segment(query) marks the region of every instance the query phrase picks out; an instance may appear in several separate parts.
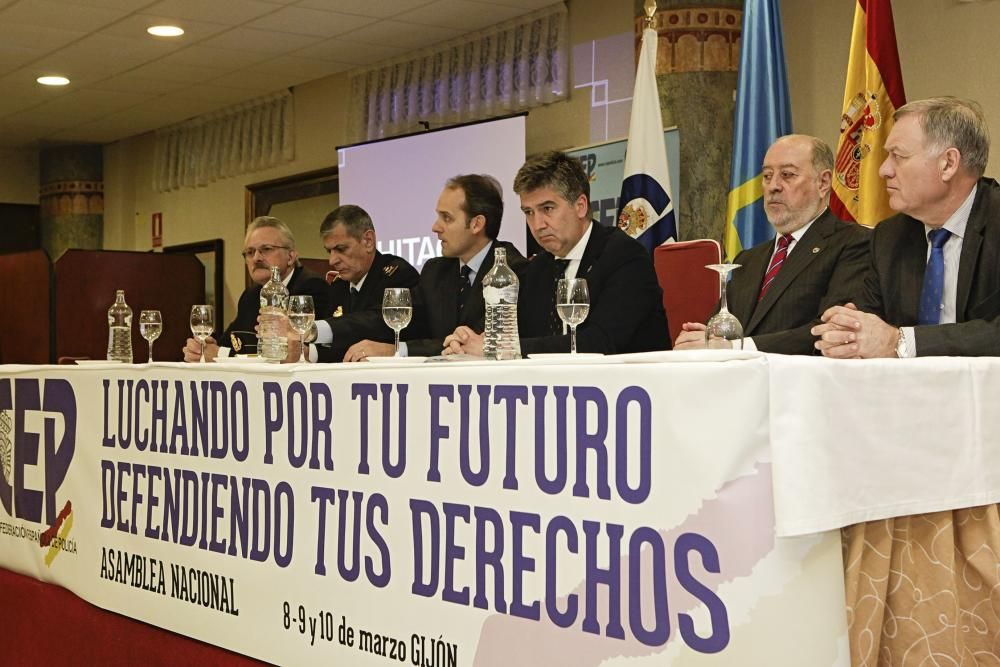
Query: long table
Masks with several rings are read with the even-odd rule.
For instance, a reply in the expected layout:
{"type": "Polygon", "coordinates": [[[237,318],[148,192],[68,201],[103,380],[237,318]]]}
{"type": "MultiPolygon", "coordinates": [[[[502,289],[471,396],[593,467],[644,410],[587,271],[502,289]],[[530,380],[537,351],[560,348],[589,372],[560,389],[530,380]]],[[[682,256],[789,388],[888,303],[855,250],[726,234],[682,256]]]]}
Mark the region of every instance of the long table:
{"type": "MultiPolygon", "coordinates": [[[[686,664],[722,658],[743,664],[764,664],[793,653],[802,665],[863,664],[853,629],[848,649],[839,527],[858,521],[993,502],[999,489],[994,472],[979,468],[975,485],[911,486],[900,504],[896,471],[935,462],[933,482],[946,477],[929,430],[955,434],[954,421],[917,421],[915,441],[900,425],[927,392],[922,383],[949,377],[982,407],[994,387],[995,361],[947,359],[890,364],[714,352],[447,363],[276,367],[244,364],[57,367],[4,367],[0,380],[0,461],[8,460],[0,487],[0,566],[67,588],[94,605],[250,656],[282,664],[380,664],[392,659],[413,664],[575,664],[686,664]],[[877,445],[888,449],[882,473],[828,463],[877,445]]],[[[987,462],[997,443],[995,431],[973,421],[948,460],[987,462]]]]}

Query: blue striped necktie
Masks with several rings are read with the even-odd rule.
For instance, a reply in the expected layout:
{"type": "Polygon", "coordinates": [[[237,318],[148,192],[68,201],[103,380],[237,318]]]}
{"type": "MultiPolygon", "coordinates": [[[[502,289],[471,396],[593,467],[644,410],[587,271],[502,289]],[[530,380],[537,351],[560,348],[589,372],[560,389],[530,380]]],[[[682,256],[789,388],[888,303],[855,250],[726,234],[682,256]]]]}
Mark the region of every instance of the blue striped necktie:
{"type": "Polygon", "coordinates": [[[919,304],[918,325],[934,325],[940,322],[944,281],[944,264],[943,247],[952,234],[944,228],[929,231],[928,236],[931,246],[930,254],[927,261],[919,304]]]}

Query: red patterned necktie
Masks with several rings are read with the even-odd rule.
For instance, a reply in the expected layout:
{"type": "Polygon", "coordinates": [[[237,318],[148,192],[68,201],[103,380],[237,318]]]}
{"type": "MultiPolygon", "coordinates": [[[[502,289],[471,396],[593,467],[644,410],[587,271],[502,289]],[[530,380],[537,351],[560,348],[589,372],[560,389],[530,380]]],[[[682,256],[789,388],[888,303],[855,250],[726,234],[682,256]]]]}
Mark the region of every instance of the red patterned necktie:
{"type": "Polygon", "coordinates": [[[786,258],[789,246],[793,238],[790,234],[785,234],[780,237],[777,244],[777,249],[771,260],[765,275],[759,295],[758,300],[762,299],[771,285],[782,266],[786,258]]]}

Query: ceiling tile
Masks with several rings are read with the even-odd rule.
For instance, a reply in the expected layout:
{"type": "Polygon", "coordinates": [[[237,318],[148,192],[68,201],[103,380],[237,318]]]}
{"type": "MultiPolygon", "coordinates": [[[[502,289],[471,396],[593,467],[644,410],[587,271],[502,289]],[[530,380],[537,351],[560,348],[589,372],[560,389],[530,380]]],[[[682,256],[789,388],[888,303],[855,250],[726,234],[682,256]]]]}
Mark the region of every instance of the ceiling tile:
{"type": "Polygon", "coordinates": [[[156,78],[149,78],[130,72],[126,72],[90,85],[88,89],[113,92],[129,92],[150,95],[160,95],[169,93],[184,87],[189,84],[183,82],[167,81],[156,78]]]}
{"type": "Polygon", "coordinates": [[[433,26],[419,26],[414,24],[395,21],[380,21],[379,23],[353,31],[342,36],[342,40],[365,44],[381,44],[386,43],[407,51],[419,49],[450,40],[461,35],[464,31],[448,28],[433,26]]]}
{"type": "Polygon", "coordinates": [[[17,47],[8,46],[0,42],[0,77],[19,68],[44,55],[43,51],[17,47]]]}
{"type": "Polygon", "coordinates": [[[145,78],[161,79],[168,81],[191,83],[201,83],[226,74],[226,70],[207,66],[194,66],[166,63],[162,61],[156,61],[134,69],[130,73],[145,78]]]}
{"type": "Polygon", "coordinates": [[[293,85],[287,73],[278,73],[264,72],[254,69],[249,69],[227,73],[206,83],[222,85],[233,88],[240,88],[249,92],[248,97],[277,91],[288,88],[293,85]]]}
{"type": "Polygon", "coordinates": [[[355,67],[349,63],[340,63],[329,61],[316,60],[286,56],[282,56],[268,61],[248,69],[267,74],[275,74],[287,77],[287,87],[327,77],[355,67]]]}
{"type": "Polygon", "coordinates": [[[523,9],[500,5],[491,5],[489,11],[484,11],[483,5],[463,0],[437,0],[431,4],[396,16],[398,20],[419,24],[451,28],[464,32],[475,31],[516,17],[525,13],[523,9]]]}
{"type": "Polygon", "coordinates": [[[246,89],[218,85],[214,82],[207,84],[199,84],[187,87],[173,94],[177,97],[214,103],[224,106],[232,105],[246,100],[251,97],[246,89]]]}
{"type": "Polygon", "coordinates": [[[246,24],[251,27],[308,35],[313,35],[323,37],[332,37],[374,23],[374,18],[296,7],[285,7],[276,12],[246,24]]]}
{"type": "Polygon", "coordinates": [[[63,73],[76,84],[100,80],[121,72],[159,59],[178,49],[179,45],[149,39],[125,37],[97,32],[65,48],[60,49],[30,65],[29,69],[41,74],[46,69],[63,73]]]}
{"type": "Polygon", "coordinates": [[[299,7],[323,10],[333,8],[340,12],[380,18],[390,18],[400,13],[430,4],[433,0],[337,0],[335,6],[328,0],[301,0],[296,4],[299,7]]]}
{"type": "Polygon", "coordinates": [[[25,48],[37,51],[47,51],[62,47],[84,37],[88,33],[83,31],[63,30],[44,26],[22,25],[0,21],[0,43],[7,47],[16,47],[25,48]]]}
{"type": "Polygon", "coordinates": [[[467,0],[476,4],[485,5],[490,8],[500,5],[510,6],[522,9],[521,15],[536,10],[556,4],[562,4],[561,2],[548,0],[467,0]]]}
{"type": "Polygon", "coordinates": [[[114,22],[126,15],[125,11],[97,7],[57,3],[50,0],[33,0],[29,2],[23,1],[10,6],[0,12],[0,24],[9,24],[28,25],[72,31],[92,31],[97,30],[114,22]]]}
{"type": "Polygon", "coordinates": [[[159,15],[143,13],[131,15],[114,24],[105,28],[102,32],[119,35],[145,39],[156,42],[184,45],[189,45],[225,31],[233,26],[233,22],[207,22],[188,19],[180,19],[159,15]],[[178,25],[185,30],[185,34],[178,38],[162,38],[149,35],[146,31],[148,27],[165,23],[178,25]]]}
{"type": "Polygon", "coordinates": [[[156,0],[52,0],[52,2],[60,4],[79,5],[131,12],[138,11],[151,4],[156,0]]]}
{"type": "Polygon", "coordinates": [[[321,41],[322,37],[293,34],[285,32],[268,31],[244,27],[237,27],[203,41],[200,45],[216,48],[231,49],[275,55],[290,53],[321,41]]]}
{"type": "Polygon", "coordinates": [[[407,53],[404,49],[387,46],[383,44],[375,44],[361,45],[356,42],[347,42],[340,38],[333,38],[297,51],[292,55],[299,57],[348,63],[356,65],[366,65],[399,56],[407,53]]]}
{"type": "Polygon", "coordinates": [[[201,46],[190,46],[165,57],[160,62],[171,65],[175,64],[195,67],[199,67],[206,63],[211,63],[214,68],[225,70],[235,70],[242,69],[272,57],[270,55],[253,52],[214,48],[201,46]]]}
{"type": "Polygon", "coordinates": [[[255,0],[212,0],[208,3],[204,0],[163,0],[144,9],[144,13],[158,15],[171,16],[176,18],[228,24],[237,19],[239,24],[272,12],[278,9],[275,5],[255,0]]]}

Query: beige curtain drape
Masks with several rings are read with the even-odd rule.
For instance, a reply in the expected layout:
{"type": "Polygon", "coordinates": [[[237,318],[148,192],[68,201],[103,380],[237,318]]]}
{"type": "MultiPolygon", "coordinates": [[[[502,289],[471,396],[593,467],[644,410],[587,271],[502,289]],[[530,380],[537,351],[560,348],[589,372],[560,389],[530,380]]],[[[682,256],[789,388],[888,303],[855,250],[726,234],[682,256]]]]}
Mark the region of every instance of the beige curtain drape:
{"type": "Polygon", "coordinates": [[[360,141],[419,131],[423,122],[433,127],[493,117],[538,106],[566,98],[568,83],[567,11],[564,4],[559,3],[519,18],[411,55],[351,72],[350,77],[352,94],[349,128],[353,140],[360,141]]]}
{"type": "Polygon", "coordinates": [[[155,156],[154,187],[157,191],[164,192],[186,187],[202,186],[219,179],[255,171],[291,161],[294,157],[294,118],[293,95],[288,91],[282,91],[192,119],[157,131],[155,156]]]}

